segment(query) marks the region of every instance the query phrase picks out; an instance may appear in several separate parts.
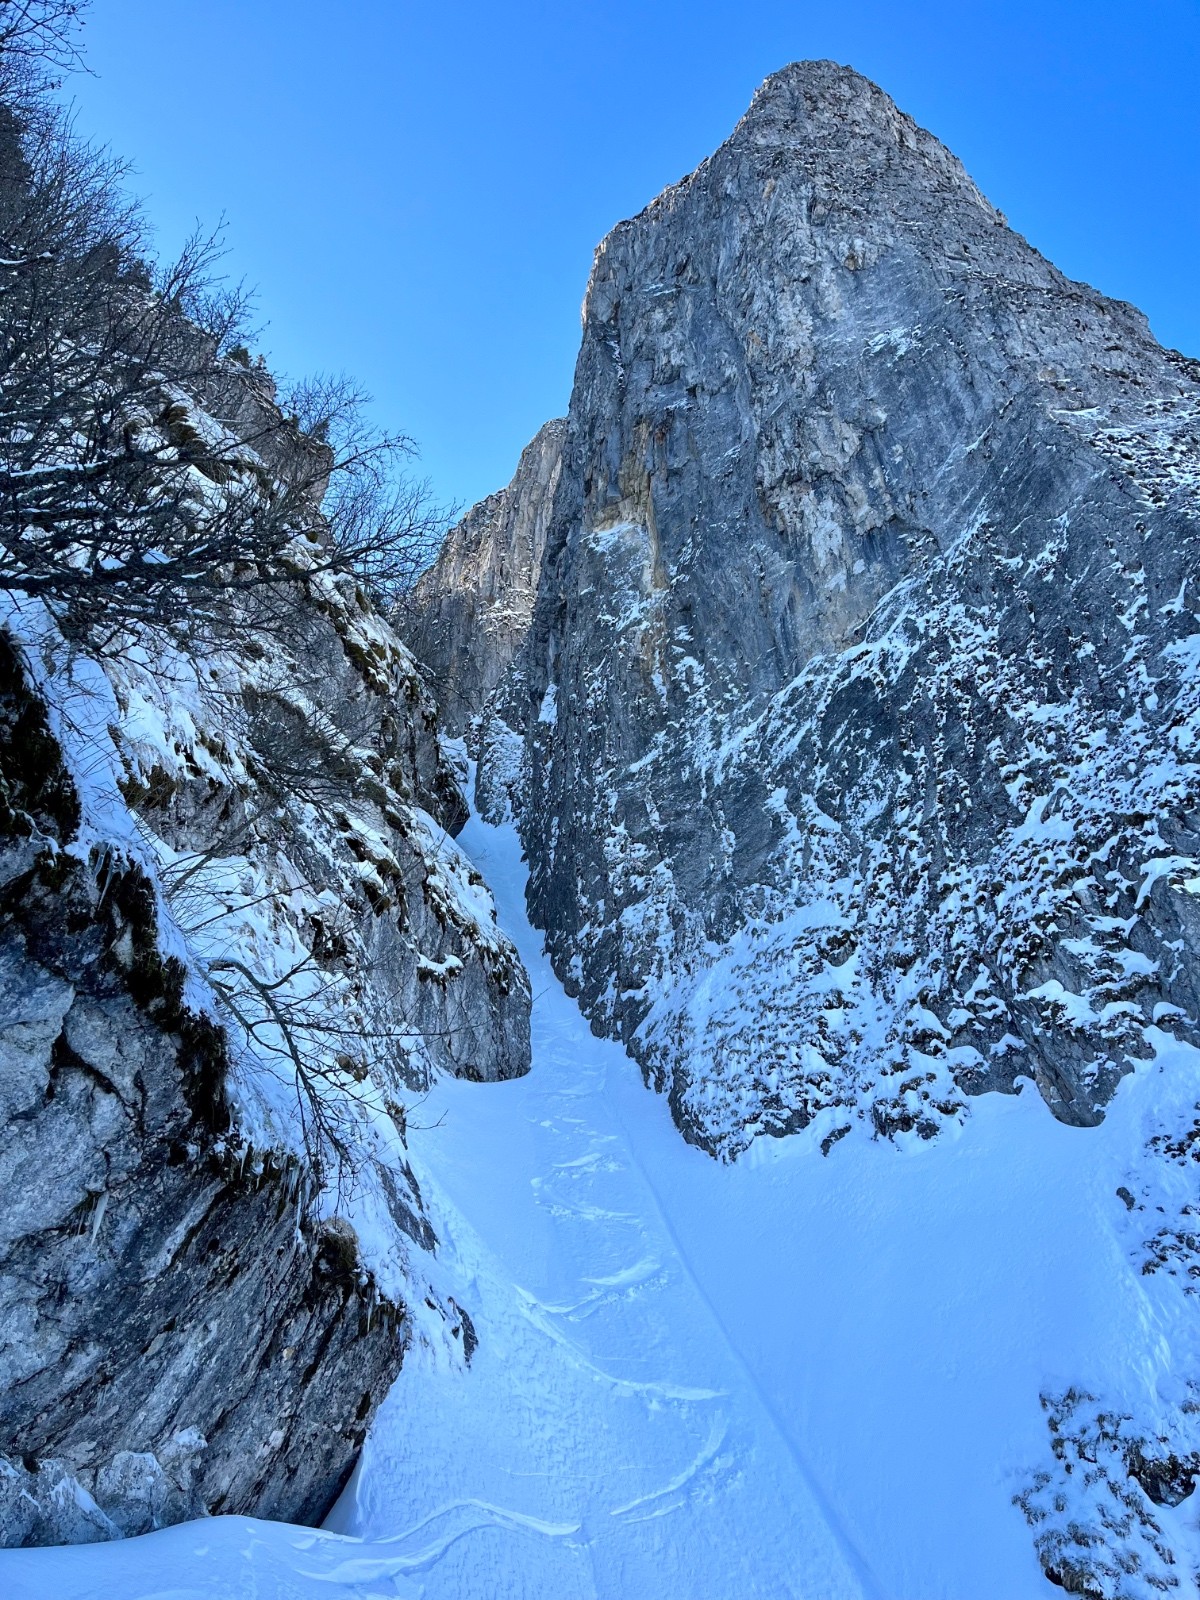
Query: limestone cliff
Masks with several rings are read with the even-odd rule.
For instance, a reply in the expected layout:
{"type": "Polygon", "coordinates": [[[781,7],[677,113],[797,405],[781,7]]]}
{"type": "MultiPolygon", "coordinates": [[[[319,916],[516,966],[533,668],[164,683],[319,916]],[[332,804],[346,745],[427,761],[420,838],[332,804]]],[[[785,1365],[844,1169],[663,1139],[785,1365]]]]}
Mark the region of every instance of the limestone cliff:
{"type": "Polygon", "coordinates": [[[852,70],[809,62],[771,77],[721,150],[600,245],[590,283],[562,463],[531,631],[484,731],[483,795],[514,794],[532,867],[531,902],[558,966],[599,1029],[619,1033],[664,1090],[687,1137],[731,1155],[756,1134],[806,1128],[835,1139],[858,1119],[883,1132],[927,1135],[964,1114],[964,1095],[1034,1077],[1058,1117],[1093,1122],[1153,1024],[1190,1031],[1200,996],[1187,950],[1196,934],[1196,560],[1200,367],[1156,344],[1139,312],[1068,280],[1007,226],[944,147],[852,70]]]}
{"type": "Polygon", "coordinates": [[[532,612],[550,513],[560,476],[564,421],[556,420],[545,424],[522,454],[511,484],[473,507],[447,537],[432,568],[419,581],[406,611],[405,635],[436,694],[443,727],[452,736],[465,733],[504,674],[525,635],[532,612]]]}
{"type": "MultiPolygon", "coordinates": [[[[467,1316],[439,1286],[436,1241],[405,1153],[406,1112],[437,1070],[491,1080],[528,1069],[528,984],[479,878],[452,842],[466,808],[438,738],[436,712],[410,656],[351,578],[315,571],[308,581],[229,601],[228,636],[198,649],[187,625],[117,629],[118,647],[95,653],[64,637],[46,606],[6,595],[0,639],[0,1254],[0,1544],[107,1539],[218,1510],[319,1521],[345,1482],[371,1419],[414,1339],[442,1341],[464,1361],[474,1341],[467,1316]]],[[[171,426],[217,427],[195,398],[174,405],[171,426]]]]}

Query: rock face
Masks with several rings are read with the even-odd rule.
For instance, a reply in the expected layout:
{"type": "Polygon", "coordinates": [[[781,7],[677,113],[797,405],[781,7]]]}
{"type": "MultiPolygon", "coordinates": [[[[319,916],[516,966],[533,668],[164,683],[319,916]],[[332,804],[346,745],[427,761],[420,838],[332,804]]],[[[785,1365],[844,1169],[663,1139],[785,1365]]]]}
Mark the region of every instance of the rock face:
{"type": "Polygon", "coordinates": [[[183,1001],[181,970],[158,951],[155,893],[145,874],[113,853],[86,865],[67,853],[81,821],[78,796],[8,645],[3,652],[5,823],[0,983],[4,1018],[0,1165],[5,1197],[0,1255],[0,1441],[0,1536],[5,1544],[76,1542],[136,1533],[207,1510],[242,1507],[319,1518],[340,1488],[372,1411],[401,1364],[403,1306],[373,1307],[352,1242],[320,1224],[297,1226],[301,1171],[293,1160],[246,1170],[231,1142],[223,1085],[229,1066],[225,1038],[183,1001]]]}
{"type": "Polygon", "coordinates": [[[1032,1077],[1058,1118],[1091,1124],[1155,1027],[1195,1033],[1200,709],[1197,536],[1200,526],[1200,366],[1158,346],[1139,312],[1068,280],[1004,223],[949,152],[857,73],[809,62],[769,78],[728,144],[603,242],[596,257],[533,623],[483,728],[480,794],[494,811],[514,803],[532,870],[530,901],[558,968],[599,1030],[621,1035],[669,1100],[685,1136],[729,1157],[756,1135],[809,1128],[826,1146],[860,1121],[880,1134],[929,1136],[965,1111],[964,1096],[1032,1077]]]}
{"type": "MultiPolygon", "coordinates": [[[[1092,1125],[1136,1062],[1194,1060],[1200,980],[1200,364],[1158,346],[1139,312],[1067,279],[1008,227],[948,151],[857,73],[828,63],[799,63],[768,79],[727,144],[600,245],[585,302],[583,338],[529,632],[480,720],[477,798],[486,813],[516,816],[531,868],[529,903],[559,973],[598,1031],[622,1037],[690,1140],[732,1159],[758,1134],[799,1133],[825,1153],[844,1135],[923,1140],[970,1113],[970,1096],[1033,1079],[1056,1118],[1092,1125]]],[[[1140,1390],[1101,1392],[1083,1382],[1044,1393],[1047,1451],[1015,1495],[1048,1579],[1075,1594],[1138,1596],[1176,1590],[1193,1564],[1166,1511],[1191,1495],[1200,1467],[1191,1307],[1200,1253],[1194,1222],[1200,1118],[1152,1115],[1137,1167],[1110,1203],[1133,1261],[1179,1286],[1140,1390]]]]}
{"type": "Polygon", "coordinates": [[[526,633],[532,612],[553,498],[559,482],[565,421],[547,422],[524,451],[509,487],[478,503],[447,536],[435,564],[416,585],[405,635],[436,693],[442,726],[452,736],[465,733],[503,676],[526,633]]]}
{"type": "Polygon", "coordinates": [[[0,1545],[115,1538],[217,1510],[317,1522],[333,1504],[416,1328],[468,1359],[474,1334],[438,1281],[435,1238],[405,1152],[405,1109],[438,1068],[483,1081],[522,1073],[529,1065],[529,984],[478,876],[452,842],[466,807],[438,740],[436,712],[409,654],[348,579],[319,574],[247,628],[232,612],[228,644],[198,652],[184,629],[138,630],[101,661],[79,656],[38,605],[10,605],[0,635],[0,1264],[0,1545]]]}

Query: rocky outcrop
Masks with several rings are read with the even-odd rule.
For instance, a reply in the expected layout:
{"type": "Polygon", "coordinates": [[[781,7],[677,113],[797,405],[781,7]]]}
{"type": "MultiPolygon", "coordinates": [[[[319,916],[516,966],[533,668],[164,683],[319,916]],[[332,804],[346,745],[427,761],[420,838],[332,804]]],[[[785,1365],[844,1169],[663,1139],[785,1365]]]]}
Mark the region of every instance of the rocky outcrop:
{"type": "Polygon", "coordinates": [[[107,1539],[218,1510],[319,1522],[347,1479],[369,1423],[414,1337],[441,1339],[465,1361],[474,1342],[464,1315],[439,1285],[435,1238],[405,1152],[406,1110],[438,1069],[486,1081],[528,1070],[530,991],[516,952],[497,929],[488,890],[452,841],[467,812],[413,660],[351,579],[316,571],[306,583],[230,601],[227,633],[199,648],[188,627],[126,629],[118,648],[95,657],[66,640],[40,604],[7,601],[0,647],[0,1435],[0,1544],[107,1539]]]}
{"type": "Polygon", "coordinates": [[[223,1033],[185,1004],[182,969],[159,951],[154,888],[134,864],[110,852],[84,863],[69,851],[81,821],[78,796],[9,645],[3,651],[5,822],[0,980],[4,1017],[0,1164],[5,1197],[0,1255],[0,1440],[0,1530],[5,1544],[76,1541],[130,1534],[208,1510],[251,1506],[316,1519],[338,1492],[374,1408],[401,1364],[404,1307],[374,1304],[351,1236],[302,1215],[303,1172],[295,1160],[248,1164],[233,1142],[223,1084],[230,1066],[223,1033]]]}
{"type": "Polygon", "coordinates": [[[1032,1076],[1060,1119],[1093,1123],[1153,1027],[1194,1033],[1200,690],[1197,686],[1200,366],[1156,345],[1140,313],[1067,279],[1008,227],[949,152],[858,74],[828,63],[805,63],[769,78],[726,146],[601,244],[591,278],[558,486],[531,630],[482,732],[481,794],[494,810],[514,799],[531,867],[530,902],[559,970],[599,1030],[620,1034],[664,1091],[687,1138],[732,1156],[756,1134],[808,1129],[826,1146],[859,1122],[879,1134],[926,1137],[965,1113],[965,1096],[1032,1076]]]}
{"type": "Polygon", "coordinates": [[[405,614],[405,635],[437,699],[443,726],[450,735],[465,734],[507,669],[525,635],[531,617],[551,509],[560,476],[565,422],[559,419],[545,424],[522,454],[517,470],[509,486],[474,506],[449,533],[432,568],[419,581],[405,614]]]}
{"type": "Polygon", "coordinates": [[[83,862],[69,851],[82,821],[79,797],[11,646],[3,648],[4,781],[3,1086],[0,1161],[6,1198],[0,1252],[0,1439],[0,1526],[5,1544],[87,1540],[137,1532],[208,1509],[252,1505],[319,1517],[340,1487],[371,1412],[401,1364],[403,1307],[388,1305],[369,1328],[365,1283],[352,1243],[298,1215],[304,1175],[296,1161],[251,1165],[230,1141],[227,1043],[220,1030],[185,1004],[183,970],[159,951],[155,892],[145,873],[112,851],[83,862]]]}

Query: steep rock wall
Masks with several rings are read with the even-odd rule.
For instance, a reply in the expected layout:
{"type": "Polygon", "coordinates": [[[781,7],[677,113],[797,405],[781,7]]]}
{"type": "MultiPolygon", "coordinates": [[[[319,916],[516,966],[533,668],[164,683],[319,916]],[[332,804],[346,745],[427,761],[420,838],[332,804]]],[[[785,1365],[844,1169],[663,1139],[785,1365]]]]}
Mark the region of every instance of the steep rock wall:
{"type": "Polygon", "coordinates": [[[473,507],[448,535],[433,566],[419,581],[405,614],[404,633],[436,697],[444,730],[451,735],[465,734],[506,671],[527,630],[532,612],[550,514],[560,475],[565,422],[556,419],[544,425],[523,452],[511,484],[473,507]]]}
{"type": "Polygon", "coordinates": [[[624,1037],[692,1140],[730,1156],[757,1134],[807,1128],[827,1142],[862,1120],[874,1131],[927,1136],[965,1112],[964,1095],[1033,1077],[1058,1117],[1094,1122],[1152,1025],[1194,1031],[1199,702],[1196,684],[1200,367],[1157,346],[1139,312],[1068,280],[1007,226],[948,151],[853,71],[807,62],[768,79],[727,145],[600,246],[589,286],[564,453],[532,627],[483,729],[480,796],[495,811],[514,801],[532,868],[530,902],[557,965],[599,1029],[624,1037]]]}
{"type": "Polygon", "coordinates": [[[134,630],[98,659],[65,640],[44,608],[16,599],[5,608],[0,713],[0,1178],[5,1196],[0,1247],[0,1544],[110,1539],[216,1510],[320,1521],[347,1479],[369,1423],[413,1339],[440,1341],[464,1361],[474,1344],[468,1316],[439,1286],[436,1241],[405,1153],[406,1113],[438,1069],[489,1081],[529,1068],[529,987],[516,953],[497,929],[487,888],[452,842],[466,808],[439,741],[436,712],[410,656],[351,580],[318,573],[305,585],[230,604],[228,639],[197,642],[186,627],[134,630]]]}

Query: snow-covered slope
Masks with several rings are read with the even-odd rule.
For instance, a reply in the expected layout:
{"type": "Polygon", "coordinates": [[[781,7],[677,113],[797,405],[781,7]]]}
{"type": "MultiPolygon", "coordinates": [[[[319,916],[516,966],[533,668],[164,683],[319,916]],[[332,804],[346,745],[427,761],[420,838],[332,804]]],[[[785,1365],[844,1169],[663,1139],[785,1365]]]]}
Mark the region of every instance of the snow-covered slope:
{"type": "Polygon", "coordinates": [[[527,963],[535,988],[533,1073],[482,1089],[442,1078],[410,1133],[411,1156],[445,1252],[450,1292],[476,1309],[486,1335],[465,1374],[427,1348],[416,1351],[376,1422],[354,1481],[325,1535],[226,1517],[98,1549],[0,1554],[0,1583],[15,1600],[340,1599],[371,1594],[443,1600],[498,1594],[517,1600],[742,1600],[749,1596],[907,1600],[1033,1600],[1049,1591],[1034,1549],[1070,1584],[1070,1525],[1110,1532],[1089,1554],[1109,1575],[1073,1592],[1141,1599],[1197,1593],[1195,1511],[1153,1503],[1130,1473],[1129,1414],[1155,1417],[1176,1452],[1194,1448],[1184,1411],[1199,1352],[1187,1282],[1142,1270],[1143,1240],[1182,1191],[1169,1156],[1147,1166],[1145,1144],[1193,1103],[1200,1063],[1191,1048],[1169,1043],[1122,1082],[1102,1127],[1083,1130],[1055,1121],[1031,1082],[1017,1095],[984,1094],[967,1123],[930,1144],[845,1139],[825,1158],[806,1140],[763,1141],[734,1165],[715,1163],[685,1143],[620,1046],[596,1039],[553,975],[523,908],[524,873],[514,832],[470,823],[462,841],[496,890],[501,918],[527,963]],[[1092,1429],[1075,1456],[1071,1424],[1092,1429]]]}

